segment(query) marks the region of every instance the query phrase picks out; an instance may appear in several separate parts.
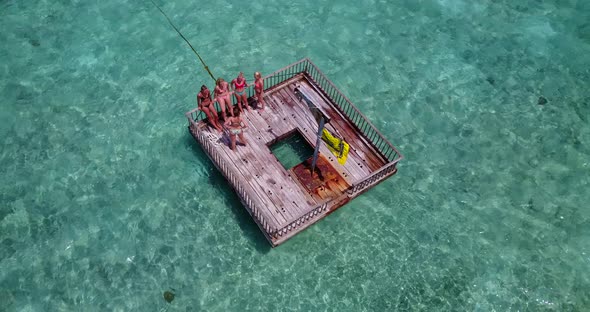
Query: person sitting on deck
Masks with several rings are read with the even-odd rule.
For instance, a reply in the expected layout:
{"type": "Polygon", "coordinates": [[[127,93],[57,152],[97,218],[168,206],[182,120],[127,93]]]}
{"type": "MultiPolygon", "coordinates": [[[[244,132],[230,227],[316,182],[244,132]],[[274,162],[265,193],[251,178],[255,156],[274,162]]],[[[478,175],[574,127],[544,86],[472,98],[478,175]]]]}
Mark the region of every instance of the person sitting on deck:
{"type": "Polygon", "coordinates": [[[230,139],[231,149],[235,152],[236,142],[236,136],[238,136],[242,144],[246,147],[247,142],[243,135],[243,129],[248,128],[245,122],[240,116],[240,110],[238,107],[234,107],[233,117],[228,117],[224,124],[228,130],[230,139]]]}
{"type": "Polygon", "coordinates": [[[247,84],[242,72],[238,73],[238,77],[233,80],[232,81],[232,87],[235,93],[235,95],[240,112],[243,112],[242,105],[246,106],[247,110],[250,111],[247,100],[247,93],[245,88],[249,86],[247,84]]]}
{"type": "Polygon", "coordinates": [[[218,78],[216,82],[216,86],[214,90],[215,95],[216,99],[221,106],[222,116],[225,121],[226,117],[226,107],[229,111],[230,115],[234,115],[233,113],[231,100],[230,96],[232,92],[230,92],[229,88],[229,84],[222,79],[223,78],[218,78]]]}
{"type": "Polygon", "coordinates": [[[217,110],[214,105],[214,101],[211,98],[211,94],[206,85],[202,85],[200,91],[197,95],[198,108],[205,113],[211,125],[220,132],[223,130],[218,118],[217,110]]]}
{"type": "Polygon", "coordinates": [[[263,80],[260,73],[255,71],[254,76],[255,80],[254,85],[255,94],[256,98],[257,101],[260,106],[260,110],[264,110],[265,105],[264,98],[264,92],[263,94],[264,89],[264,85],[263,80]]]}

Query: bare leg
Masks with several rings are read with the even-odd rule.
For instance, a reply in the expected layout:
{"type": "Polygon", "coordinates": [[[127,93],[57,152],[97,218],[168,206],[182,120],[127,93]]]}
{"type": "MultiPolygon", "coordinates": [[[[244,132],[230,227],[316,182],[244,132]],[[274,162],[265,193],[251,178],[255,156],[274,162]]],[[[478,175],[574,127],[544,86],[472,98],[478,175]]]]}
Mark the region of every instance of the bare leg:
{"type": "Polygon", "coordinates": [[[234,113],[231,101],[229,99],[226,103],[227,107],[230,112],[230,114],[233,118],[234,117],[234,113]]]}
{"type": "Polygon", "coordinates": [[[214,119],[218,119],[219,117],[218,118],[218,113],[216,108],[214,104],[211,104],[209,107],[209,109],[214,117],[216,118],[214,119]]]}
{"type": "Polygon", "coordinates": [[[213,122],[216,129],[220,132],[222,132],[222,127],[220,123],[219,122],[219,117],[217,111],[217,110],[214,104],[213,104],[209,106],[209,109],[211,113],[212,118],[212,122],[213,122]]]}
{"type": "Polygon", "coordinates": [[[220,119],[216,118],[214,119],[215,127],[221,135],[222,132],[223,134],[223,129],[220,123],[219,124],[219,120],[220,119]]]}
{"type": "MultiPolygon", "coordinates": [[[[244,144],[245,147],[247,144],[247,142],[243,135],[243,131],[239,133],[239,138],[242,144],[244,144]]],[[[234,137],[234,146],[235,144],[235,135],[234,137]]]]}
{"type": "Polygon", "coordinates": [[[234,134],[230,134],[230,147],[232,151],[235,151],[236,143],[236,135],[234,134]]]}
{"type": "Polygon", "coordinates": [[[250,106],[249,108],[247,98],[247,94],[245,91],[244,94],[241,95],[241,99],[244,105],[249,112],[250,110],[250,106]]]}
{"type": "Polygon", "coordinates": [[[257,94],[257,100],[261,107],[259,108],[262,110],[264,110],[265,106],[265,103],[263,97],[264,97],[263,92],[259,92],[261,93],[257,94]]]}
{"type": "Polygon", "coordinates": [[[221,109],[221,113],[224,120],[226,120],[226,113],[225,100],[221,98],[218,101],[219,104],[221,109]]]}
{"type": "Polygon", "coordinates": [[[207,114],[210,122],[213,127],[219,132],[222,133],[222,128],[219,122],[219,120],[217,114],[216,115],[215,110],[209,109],[210,114],[207,114]]]}
{"type": "Polygon", "coordinates": [[[241,96],[236,93],[234,94],[235,96],[238,107],[241,113],[242,111],[243,113],[242,104],[241,96]]]}
{"type": "Polygon", "coordinates": [[[205,114],[207,117],[209,124],[213,127],[217,129],[217,125],[216,120],[212,114],[211,110],[207,107],[201,107],[201,109],[205,114]]]}
{"type": "Polygon", "coordinates": [[[226,105],[228,110],[229,110],[229,114],[233,117],[234,115],[231,102],[231,99],[229,95],[227,95],[223,98],[224,104],[222,105],[226,105]]]}

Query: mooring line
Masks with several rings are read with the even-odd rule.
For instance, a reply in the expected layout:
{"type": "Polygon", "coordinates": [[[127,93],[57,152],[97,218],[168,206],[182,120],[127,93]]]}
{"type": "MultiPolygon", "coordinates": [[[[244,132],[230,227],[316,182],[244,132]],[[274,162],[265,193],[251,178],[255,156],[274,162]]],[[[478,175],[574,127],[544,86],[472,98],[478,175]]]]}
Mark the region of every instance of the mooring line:
{"type": "Polygon", "coordinates": [[[166,18],[169,23],[180,36],[189,46],[192,50],[197,56],[204,67],[214,81],[216,81],[216,79],[212,73],[211,72],[209,68],[205,63],[199,54],[191,44],[186,38],[179,30],[174,24],[164,11],[153,1],[155,0],[150,0],[153,4],[161,13],[166,18]]]}

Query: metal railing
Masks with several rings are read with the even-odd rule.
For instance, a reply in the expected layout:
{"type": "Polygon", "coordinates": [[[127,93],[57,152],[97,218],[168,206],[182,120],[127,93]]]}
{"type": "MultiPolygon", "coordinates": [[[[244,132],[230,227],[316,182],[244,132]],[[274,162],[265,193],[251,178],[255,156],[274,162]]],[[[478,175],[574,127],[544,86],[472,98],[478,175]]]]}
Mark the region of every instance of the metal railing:
{"type": "MultiPolygon", "coordinates": [[[[305,72],[309,62],[307,58],[280,69],[262,78],[265,90],[267,90],[292,78],[298,74],[305,72]]],[[[193,122],[197,123],[202,120],[206,119],[206,115],[197,108],[195,108],[185,114],[189,120],[189,122],[193,122]]],[[[246,89],[248,98],[254,95],[254,90],[253,85],[249,85],[246,89]]],[[[221,112],[219,103],[215,102],[214,104],[217,112],[221,112]]],[[[232,95],[231,97],[232,105],[236,105],[236,98],[232,95]]]]}
{"type": "Polygon", "coordinates": [[[277,238],[281,236],[285,235],[301,226],[305,225],[308,221],[312,220],[316,217],[321,215],[327,211],[328,207],[328,203],[325,203],[318,206],[310,211],[290,222],[286,225],[270,234],[274,237],[277,238]]]}
{"type": "MultiPolygon", "coordinates": [[[[396,165],[404,157],[399,152],[352,103],[309,59],[306,58],[271,73],[263,78],[265,90],[270,89],[300,74],[304,74],[323,94],[330,102],[356,129],[385,160],[385,164],[377,170],[366,177],[355,182],[346,192],[351,196],[364,190],[388,176],[396,172],[396,165]]],[[[298,223],[302,223],[320,214],[325,207],[320,206],[280,229],[275,229],[270,234],[274,236],[286,234],[291,229],[297,227],[298,223]]],[[[197,108],[185,113],[191,125],[198,129],[198,123],[206,118],[205,114],[197,108]]],[[[248,98],[255,93],[251,84],[247,89],[248,98]]],[[[215,103],[216,110],[220,112],[219,104],[215,103]]],[[[232,96],[232,104],[236,104],[235,96],[232,96]]]]}
{"type": "Polygon", "coordinates": [[[361,135],[367,139],[370,143],[386,160],[386,164],[370,175],[360,180],[354,182],[347,192],[350,195],[360,192],[374,184],[380,181],[385,177],[395,172],[397,163],[404,157],[374,126],[331,81],[321,72],[317,66],[308,59],[305,59],[306,63],[305,72],[315,84],[333,104],[348,120],[357,130],[361,135]]]}
{"type": "Polygon", "coordinates": [[[189,126],[189,130],[207,152],[212,161],[217,165],[222,174],[229,182],[233,184],[236,191],[247,209],[249,209],[251,215],[264,230],[269,235],[277,233],[277,229],[269,223],[261,210],[250,197],[247,191],[237,180],[238,179],[229,168],[230,164],[228,164],[222,160],[218,153],[215,153],[213,144],[205,137],[203,131],[200,131],[194,123],[189,126]]]}
{"type": "Polygon", "coordinates": [[[320,89],[332,102],[339,110],[357,129],[364,137],[368,139],[375,148],[390,162],[402,157],[400,153],[384,137],[372,124],[332,82],[319,70],[315,64],[308,60],[309,68],[305,71],[312,79],[320,89]]]}
{"type": "MultiPolygon", "coordinates": [[[[388,162],[403,158],[403,157],[368,120],[336,86],[320,71],[316,65],[306,58],[276,71],[268,75],[263,78],[265,89],[269,89],[283,82],[292,78],[298,74],[303,73],[307,74],[320,89],[332,102],[339,110],[357,129],[363,136],[367,138],[376,149],[386,158],[388,162]]],[[[188,118],[194,121],[199,121],[206,118],[204,113],[196,108],[186,113],[188,118]]],[[[253,96],[253,85],[247,86],[248,97],[253,96]]],[[[219,104],[215,103],[218,112],[220,111],[219,104]]],[[[232,96],[232,103],[235,104],[235,97],[232,96]]]]}

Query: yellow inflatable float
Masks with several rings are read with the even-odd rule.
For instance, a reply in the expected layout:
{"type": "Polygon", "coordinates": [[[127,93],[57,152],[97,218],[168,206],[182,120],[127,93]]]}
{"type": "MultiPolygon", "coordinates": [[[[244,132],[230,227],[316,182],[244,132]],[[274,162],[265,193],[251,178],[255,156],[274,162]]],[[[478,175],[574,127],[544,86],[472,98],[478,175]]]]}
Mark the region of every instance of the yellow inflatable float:
{"type": "Polygon", "coordinates": [[[322,139],[327,145],[330,150],[337,158],[338,162],[342,165],[346,164],[347,157],[349,150],[349,144],[343,140],[339,138],[335,137],[327,130],[323,129],[322,135],[322,139]]]}

